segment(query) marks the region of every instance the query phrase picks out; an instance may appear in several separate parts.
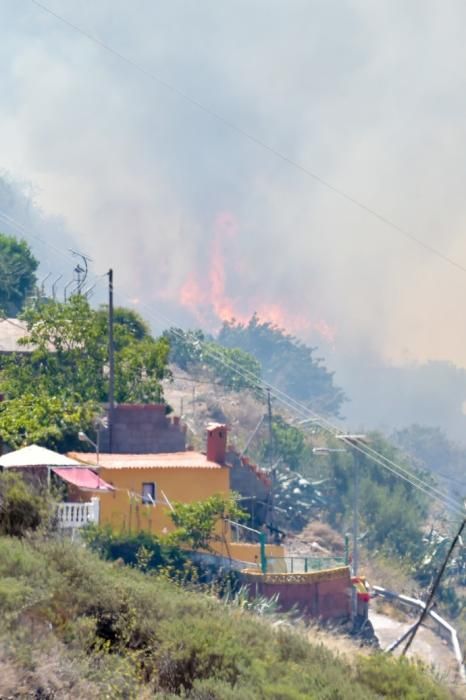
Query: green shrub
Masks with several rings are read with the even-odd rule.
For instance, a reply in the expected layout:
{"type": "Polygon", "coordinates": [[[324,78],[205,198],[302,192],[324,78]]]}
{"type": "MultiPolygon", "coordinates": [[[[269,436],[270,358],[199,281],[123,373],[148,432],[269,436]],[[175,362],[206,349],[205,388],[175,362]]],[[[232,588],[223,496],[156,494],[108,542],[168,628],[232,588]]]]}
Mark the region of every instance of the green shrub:
{"type": "Polygon", "coordinates": [[[369,657],[361,657],[358,664],[357,677],[367,687],[374,691],[381,698],[402,698],[406,700],[446,700],[451,697],[450,693],[445,689],[440,688],[434,681],[423,664],[409,661],[404,658],[397,659],[380,653],[369,657]]]}
{"type": "MultiPolygon", "coordinates": [[[[0,538],[0,591],[8,591],[8,596],[0,596],[0,665],[3,661],[2,649],[10,648],[14,671],[25,690],[24,697],[36,697],[38,686],[56,693],[50,697],[127,698],[189,698],[195,700],[305,700],[376,700],[380,698],[404,698],[408,700],[442,700],[449,695],[435,683],[424,668],[380,655],[356,660],[350,665],[321,644],[312,644],[292,630],[276,629],[242,607],[226,605],[210,594],[194,592],[159,577],[145,574],[136,569],[101,560],[95,553],[66,541],[0,538]],[[28,613],[16,618],[10,614],[11,606],[29,606],[28,613]]],[[[5,685],[9,693],[14,685],[5,685]]]]}
{"type": "Polygon", "coordinates": [[[45,522],[48,514],[47,499],[37,494],[31,485],[26,482],[19,474],[10,472],[1,472],[0,477],[0,534],[21,537],[29,531],[37,530],[41,524],[45,522]]]}
{"type": "Polygon", "coordinates": [[[178,570],[182,570],[187,558],[186,554],[175,545],[164,541],[150,533],[140,532],[134,534],[128,533],[114,533],[110,527],[89,526],[82,531],[83,538],[92,550],[98,553],[102,558],[114,561],[120,559],[127,565],[147,570],[165,567],[173,567],[178,570]]]}

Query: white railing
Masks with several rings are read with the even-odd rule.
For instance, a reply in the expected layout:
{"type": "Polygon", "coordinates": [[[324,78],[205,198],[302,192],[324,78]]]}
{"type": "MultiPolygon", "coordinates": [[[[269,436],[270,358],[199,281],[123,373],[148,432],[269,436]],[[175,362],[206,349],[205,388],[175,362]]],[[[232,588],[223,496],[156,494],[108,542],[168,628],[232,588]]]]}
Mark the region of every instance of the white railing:
{"type": "Polygon", "coordinates": [[[60,503],[57,508],[57,524],[59,528],[80,528],[91,523],[99,524],[99,517],[100,503],[98,498],[94,497],[88,502],[70,502],[60,503]]]}

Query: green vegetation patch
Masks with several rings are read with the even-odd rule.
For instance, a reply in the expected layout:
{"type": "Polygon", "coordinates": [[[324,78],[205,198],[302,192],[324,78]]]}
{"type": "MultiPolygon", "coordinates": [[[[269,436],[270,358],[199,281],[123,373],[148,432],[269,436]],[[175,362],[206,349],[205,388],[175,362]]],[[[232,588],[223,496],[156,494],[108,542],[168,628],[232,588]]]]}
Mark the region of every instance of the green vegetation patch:
{"type": "MultiPolygon", "coordinates": [[[[28,541],[5,537],[0,539],[0,591],[9,591],[8,595],[0,595],[0,661],[10,669],[10,677],[25,683],[29,692],[37,692],[38,677],[49,697],[73,697],[73,688],[87,688],[86,696],[107,698],[181,697],[210,700],[238,698],[343,700],[397,698],[442,700],[451,696],[432,680],[425,669],[380,655],[367,658],[356,657],[352,666],[320,644],[309,644],[303,635],[290,629],[277,628],[236,606],[228,605],[209,594],[191,591],[160,577],[105,561],[83,547],[60,541],[28,541]],[[53,655],[64,662],[57,665],[49,662],[53,655]],[[64,660],[73,658],[71,668],[64,660]]],[[[0,681],[0,695],[11,691],[6,673],[0,681]]]]}

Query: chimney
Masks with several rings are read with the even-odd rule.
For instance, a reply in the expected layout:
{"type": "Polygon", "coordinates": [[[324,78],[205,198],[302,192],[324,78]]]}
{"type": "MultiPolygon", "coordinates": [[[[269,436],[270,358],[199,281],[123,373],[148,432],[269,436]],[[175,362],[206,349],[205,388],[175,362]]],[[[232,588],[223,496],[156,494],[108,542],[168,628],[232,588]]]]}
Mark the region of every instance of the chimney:
{"type": "Polygon", "coordinates": [[[207,460],[221,464],[225,463],[226,448],[227,440],[227,427],[225,424],[211,423],[207,426],[207,460]]]}

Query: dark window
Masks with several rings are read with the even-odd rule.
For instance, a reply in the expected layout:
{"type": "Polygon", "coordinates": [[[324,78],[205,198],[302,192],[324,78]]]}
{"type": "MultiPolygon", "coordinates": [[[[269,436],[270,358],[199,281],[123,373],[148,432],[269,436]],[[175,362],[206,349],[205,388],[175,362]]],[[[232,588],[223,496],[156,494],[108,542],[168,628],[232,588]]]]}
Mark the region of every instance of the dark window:
{"type": "Polygon", "coordinates": [[[219,431],[218,436],[219,434],[219,438],[222,438],[223,436],[222,431],[219,431]]]}
{"type": "Polygon", "coordinates": [[[147,482],[142,484],[142,500],[143,504],[155,504],[155,483],[151,482],[147,482]]]}

